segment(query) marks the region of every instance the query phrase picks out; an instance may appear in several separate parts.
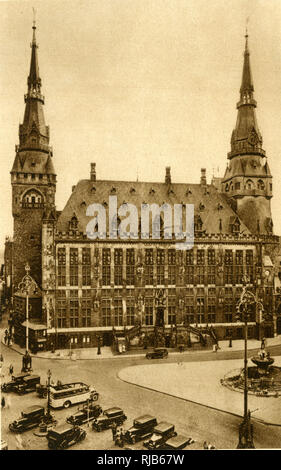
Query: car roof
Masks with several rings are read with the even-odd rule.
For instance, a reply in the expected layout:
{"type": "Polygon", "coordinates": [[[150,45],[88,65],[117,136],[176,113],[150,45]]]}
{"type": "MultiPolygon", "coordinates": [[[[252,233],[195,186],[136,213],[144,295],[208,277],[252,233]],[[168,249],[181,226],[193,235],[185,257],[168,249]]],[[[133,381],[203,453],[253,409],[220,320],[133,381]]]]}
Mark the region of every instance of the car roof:
{"type": "Polygon", "coordinates": [[[162,347],[160,348],[154,348],[154,351],[167,351],[167,349],[162,347]]]}
{"type": "Polygon", "coordinates": [[[13,374],[12,377],[15,378],[25,377],[28,376],[28,373],[19,373],[17,374],[13,374]]]}
{"type": "Polygon", "coordinates": [[[27,379],[27,381],[30,380],[38,378],[40,379],[40,376],[36,375],[32,375],[24,377],[25,382],[27,379]]]}
{"type": "Polygon", "coordinates": [[[176,436],[171,438],[166,441],[166,444],[172,447],[174,447],[176,448],[187,443],[189,439],[188,437],[180,435],[178,435],[176,436]]]}
{"type": "Polygon", "coordinates": [[[165,422],[161,422],[156,426],[154,427],[154,431],[157,432],[157,431],[162,433],[170,430],[174,428],[174,425],[170,423],[165,422]]]}
{"type": "Polygon", "coordinates": [[[28,414],[26,413],[30,413],[44,409],[44,407],[42,406],[36,405],[32,405],[34,406],[27,407],[27,408],[23,410],[23,413],[28,414]]]}
{"type": "Polygon", "coordinates": [[[147,414],[136,418],[135,419],[134,421],[137,422],[141,424],[156,418],[153,416],[147,414]]]}
{"type": "Polygon", "coordinates": [[[108,414],[112,414],[122,412],[124,411],[121,408],[117,407],[111,407],[113,408],[109,408],[105,410],[104,409],[104,413],[108,414]]]}
{"type": "Polygon", "coordinates": [[[50,432],[52,433],[61,435],[73,429],[72,425],[62,424],[56,427],[56,428],[51,430],[50,432]]]}

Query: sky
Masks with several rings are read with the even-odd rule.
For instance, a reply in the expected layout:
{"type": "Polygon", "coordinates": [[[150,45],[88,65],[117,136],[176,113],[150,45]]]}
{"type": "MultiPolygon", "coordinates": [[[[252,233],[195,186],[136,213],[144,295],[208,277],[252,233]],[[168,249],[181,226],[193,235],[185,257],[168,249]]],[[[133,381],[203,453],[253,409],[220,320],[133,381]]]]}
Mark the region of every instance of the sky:
{"type": "Polygon", "coordinates": [[[165,166],[171,166],[172,182],[199,183],[201,167],[207,168],[207,180],[209,184],[212,176],[224,176],[232,131],[235,126],[242,72],[246,22],[248,22],[249,43],[258,121],[273,178],[273,191],[272,208],[275,233],[281,235],[281,177],[281,106],[281,0],[34,0],[0,1],[0,156],[1,162],[0,195],[1,218],[0,231],[0,248],[7,235],[12,235],[11,193],[10,174],[18,141],[18,126],[23,121],[24,103],[30,61],[33,13],[32,7],[36,8],[38,53],[46,122],[50,127],[50,140],[53,150],[57,181],[56,205],[58,210],[62,210],[70,195],[72,186],[82,179],[89,178],[91,162],[96,162],[98,179],[165,181],[165,166]]]}

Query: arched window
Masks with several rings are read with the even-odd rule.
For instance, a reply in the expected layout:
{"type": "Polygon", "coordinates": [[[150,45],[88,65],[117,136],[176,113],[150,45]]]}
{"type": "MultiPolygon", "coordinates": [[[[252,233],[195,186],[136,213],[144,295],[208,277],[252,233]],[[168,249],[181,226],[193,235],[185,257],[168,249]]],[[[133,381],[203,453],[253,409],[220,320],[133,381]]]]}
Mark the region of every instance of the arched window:
{"type": "Polygon", "coordinates": [[[42,207],[43,205],[43,197],[41,193],[34,189],[31,189],[24,194],[22,201],[22,206],[26,208],[42,207]]]}
{"type": "Polygon", "coordinates": [[[257,184],[257,188],[261,190],[264,190],[265,189],[265,185],[263,181],[262,180],[258,180],[257,184]]]}
{"type": "Polygon", "coordinates": [[[254,184],[252,180],[247,180],[246,185],[246,189],[254,189],[254,184]]]}
{"type": "Polygon", "coordinates": [[[228,192],[229,191],[229,187],[227,183],[225,186],[225,191],[228,192]]]}

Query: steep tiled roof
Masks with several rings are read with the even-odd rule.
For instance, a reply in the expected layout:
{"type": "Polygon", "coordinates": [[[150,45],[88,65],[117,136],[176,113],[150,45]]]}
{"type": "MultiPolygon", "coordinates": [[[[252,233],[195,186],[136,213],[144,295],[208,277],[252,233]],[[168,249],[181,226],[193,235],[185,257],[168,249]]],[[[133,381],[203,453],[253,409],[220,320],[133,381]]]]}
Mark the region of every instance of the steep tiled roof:
{"type": "MultiPolygon", "coordinates": [[[[156,203],[160,206],[164,203],[168,203],[173,207],[174,204],[194,204],[194,210],[195,214],[199,214],[203,223],[202,229],[208,233],[212,234],[219,233],[227,234],[231,233],[230,223],[233,217],[238,218],[237,214],[230,207],[226,196],[218,192],[213,185],[187,184],[179,183],[171,184],[152,182],[102,181],[81,180],[75,187],[65,207],[59,216],[57,224],[57,231],[66,233],[69,229],[69,223],[74,214],[78,220],[78,231],[86,233],[86,227],[92,217],[86,216],[87,207],[91,204],[96,203],[105,204],[105,209],[109,201],[109,196],[117,196],[117,207],[124,203],[133,203],[137,208],[140,217],[141,204],[145,203],[149,204],[156,203]]],[[[241,232],[249,235],[250,232],[240,219],[241,225],[241,232]]]]}

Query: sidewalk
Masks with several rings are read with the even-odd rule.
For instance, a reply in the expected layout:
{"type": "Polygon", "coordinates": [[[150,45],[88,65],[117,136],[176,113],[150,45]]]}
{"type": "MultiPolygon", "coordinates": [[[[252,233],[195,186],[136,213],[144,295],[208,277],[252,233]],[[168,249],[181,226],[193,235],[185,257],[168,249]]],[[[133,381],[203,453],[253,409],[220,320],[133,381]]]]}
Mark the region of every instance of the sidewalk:
{"type": "MultiPolygon", "coordinates": [[[[76,360],[86,360],[117,359],[129,357],[141,357],[146,355],[147,350],[134,351],[133,350],[123,354],[113,354],[111,347],[102,346],[100,355],[97,354],[97,348],[90,348],[76,349],[71,351],[71,357],[70,356],[70,349],[62,350],[58,350],[54,353],[48,351],[40,352],[36,354],[31,354],[32,357],[36,358],[60,360],[65,360],[69,359],[76,360]]],[[[225,352],[240,351],[244,350],[244,340],[233,340],[231,349],[229,346],[229,340],[219,341],[220,350],[216,353],[225,352]]],[[[205,350],[194,350],[191,348],[182,352],[169,350],[169,356],[178,355],[182,356],[190,354],[201,354],[210,353],[211,349],[205,350]]],[[[266,338],[266,347],[270,346],[281,345],[281,335],[274,338],[266,338]]],[[[260,341],[252,339],[248,340],[248,349],[259,349],[261,345],[260,341]]],[[[16,343],[8,347],[10,348],[18,353],[23,355],[25,353],[25,349],[20,348],[16,343]]],[[[2,334],[1,341],[4,345],[3,336],[2,334]]]]}

